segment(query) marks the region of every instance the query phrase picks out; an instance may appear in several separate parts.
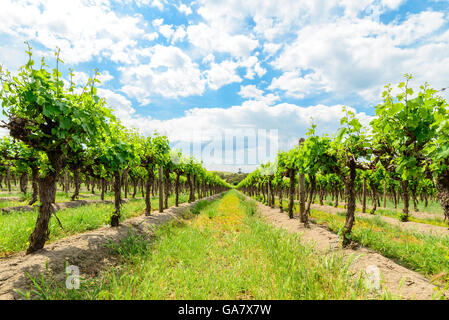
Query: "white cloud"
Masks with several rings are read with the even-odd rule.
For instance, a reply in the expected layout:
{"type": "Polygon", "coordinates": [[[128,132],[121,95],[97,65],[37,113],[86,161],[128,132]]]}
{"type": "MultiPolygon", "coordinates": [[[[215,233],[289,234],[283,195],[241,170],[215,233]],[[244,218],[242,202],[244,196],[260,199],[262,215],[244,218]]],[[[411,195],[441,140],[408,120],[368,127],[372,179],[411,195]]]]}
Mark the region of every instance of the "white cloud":
{"type": "Polygon", "coordinates": [[[259,44],[257,40],[245,35],[241,34],[232,35],[221,30],[213,28],[203,23],[200,23],[196,25],[192,25],[187,28],[187,36],[190,42],[196,47],[202,50],[206,54],[215,52],[228,53],[237,58],[248,57],[251,53],[259,44]]]}
{"type": "Polygon", "coordinates": [[[241,86],[238,94],[242,97],[248,99],[252,99],[258,101],[262,101],[266,103],[267,105],[271,105],[273,104],[280,99],[279,97],[275,95],[270,93],[270,94],[265,95],[263,90],[257,89],[255,85],[247,85],[245,86],[241,86]]]}
{"type": "Polygon", "coordinates": [[[143,34],[143,38],[150,41],[153,41],[158,38],[159,34],[156,32],[150,32],[152,33],[148,33],[144,35],[143,34]]]}
{"type": "Polygon", "coordinates": [[[184,15],[188,15],[192,14],[192,9],[188,6],[182,3],[183,4],[181,4],[176,8],[180,11],[179,12],[186,14],[184,15]]]}
{"type": "Polygon", "coordinates": [[[186,30],[184,26],[180,26],[176,28],[176,30],[173,35],[172,39],[172,43],[174,43],[178,41],[181,41],[186,38],[187,34],[186,30]]]}
{"type": "Polygon", "coordinates": [[[242,80],[235,71],[239,67],[238,63],[231,61],[227,60],[220,63],[211,63],[211,68],[205,72],[209,87],[214,90],[219,88],[224,85],[235,82],[241,82],[242,80]]]}
{"type": "Polygon", "coordinates": [[[431,35],[441,27],[445,21],[444,14],[436,12],[424,12],[417,14],[411,15],[402,23],[393,23],[386,25],[366,18],[362,19],[345,19],[335,22],[324,24],[307,26],[298,31],[298,37],[294,42],[286,46],[277,59],[271,63],[275,68],[284,71],[281,76],[273,79],[270,88],[285,90],[288,95],[299,98],[322,91],[335,93],[337,97],[347,94],[358,94],[370,101],[378,100],[383,87],[387,83],[400,81],[403,74],[410,73],[417,75],[417,81],[432,81],[432,84],[439,85],[445,72],[448,68],[443,61],[447,61],[447,55],[442,52],[449,50],[449,42],[434,41],[431,35]]]}
{"type": "Polygon", "coordinates": [[[282,46],[281,44],[274,43],[270,43],[266,42],[268,43],[264,43],[263,47],[263,51],[269,55],[267,56],[272,56],[276,54],[282,46]]]}
{"type": "Polygon", "coordinates": [[[121,81],[124,86],[122,90],[142,103],[147,102],[151,96],[158,95],[168,98],[176,98],[202,94],[205,88],[205,82],[197,64],[192,61],[181,49],[173,46],[165,46],[157,45],[151,48],[151,57],[149,63],[142,63],[136,66],[122,67],[119,68],[122,74],[121,81]],[[138,91],[139,96],[135,96],[138,91]]]}
{"type": "Polygon", "coordinates": [[[135,110],[132,106],[131,102],[122,95],[107,89],[100,88],[96,91],[100,96],[105,98],[109,106],[113,109],[113,113],[126,125],[130,126],[132,117],[135,112],[135,110]]]}
{"type": "Polygon", "coordinates": [[[12,72],[16,70],[21,66],[25,64],[27,60],[27,56],[25,52],[25,48],[24,44],[18,41],[14,41],[6,45],[0,46],[0,65],[2,65],[12,72]]]}
{"type": "Polygon", "coordinates": [[[154,0],[152,1],[151,2],[151,6],[158,8],[161,12],[164,8],[163,2],[159,0],[154,0]]]}
{"type": "MultiPolygon", "coordinates": [[[[158,10],[168,12],[167,0],[90,0],[68,1],[46,0],[3,0],[0,15],[0,33],[4,41],[0,47],[0,61],[10,68],[15,69],[26,61],[22,40],[31,39],[36,45],[35,53],[48,56],[58,45],[62,50],[63,60],[71,64],[85,62],[111,66],[110,72],[103,72],[101,92],[116,109],[116,113],[129,125],[141,126],[145,131],[153,126],[173,131],[182,136],[190,126],[205,121],[215,128],[237,125],[240,121],[245,126],[264,126],[281,128],[283,135],[295,140],[312,115],[325,127],[332,129],[338,124],[339,106],[318,106],[306,108],[281,103],[280,94],[299,99],[317,96],[323,92],[334,101],[350,96],[358,95],[371,102],[378,100],[384,84],[400,81],[403,73],[412,73],[417,77],[413,84],[419,84],[427,80],[437,88],[448,87],[447,76],[449,72],[449,30],[441,30],[448,22],[448,12],[436,12],[429,9],[416,14],[398,13],[398,18],[387,24],[380,22],[381,13],[398,9],[406,0],[246,0],[211,1],[203,0],[192,2],[171,1],[169,5],[185,15],[188,22],[180,26],[170,17],[162,15],[158,10]],[[130,101],[135,99],[142,105],[146,105],[156,97],[177,98],[203,94],[206,89],[216,90],[230,83],[241,83],[239,95],[248,100],[241,105],[226,109],[191,109],[182,117],[165,121],[139,116],[130,101]],[[105,89],[118,71],[121,88],[117,92],[105,89]],[[269,67],[275,68],[275,75],[268,84],[262,81],[253,86],[246,80],[270,77],[269,67]],[[136,6],[148,8],[130,13],[136,6]],[[118,6],[130,8],[125,11],[115,10],[118,6]],[[168,45],[152,44],[155,40],[168,45]],[[115,70],[115,63],[122,65],[115,70]]],[[[76,82],[82,84],[90,73],[76,74],[76,82]]]]}
{"type": "MultiPolygon", "coordinates": [[[[252,100],[244,102],[241,106],[234,106],[226,109],[220,108],[194,108],[186,111],[183,116],[167,120],[158,120],[150,117],[134,116],[127,117],[122,114],[122,119],[127,119],[124,123],[129,126],[134,126],[144,134],[149,134],[156,130],[168,136],[170,141],[178,146],[186,146],[186,142],[204,142],[219,137],[228,130],[244,129],[249,130],[265,130],[273,129],[278,131],[280,149],[288,149],[297,143],[298,138],[303,137],[312,123],[317,124],[318,134],[334,134],[339,127],[339,119],[344,115],[341,105],[328,106],[320,105],[305,107],[284,103],[272,106],[263,101],[252,100]]],[[[354,109],[348,108],[356,113],[363,124],[367,125],[372,118],[364,113],[357,113],[354,109]]],[[[184,153],[189,154],[191,149],[185,148],[184,153]]],[[[253,90],[254,95],[260,94],[257,90],[253,90]]],[[[205,162],[206,168],[210,164],[205,162]]],[[[244,90],[249,92],[248,88],[244,90]]]]}
{"type": "Polygon", "coordinates": [[[172,25],[170,25],[163,24],[159,26],[159,31],[166,39],[171,41],[172,44],[178,41],[181,41],[186,37],[187,33],[185,27],[181,25],[182,26],[175,27],[172,25]]]}
{"type": "Polygon", "coordinates": [[[19,1],[3,0],[0,15],[0,30],[5,34],[22,39],[33,40],[43,45],[49,51],[54,51],[57,47],[61,48],[63,60],[68,63],[76,63],[89,61],[96,56],[120,55],[129,48],[137,45],[133,40],[143,35],[142,21],[141,17],[133,16],[119,16],[109,8],[109,1],[90,1],[86,0],[80,1],[38,0],[33,1],[17,0],[19,1]]]}
{"type": "Polygon", "coordinates": [[[258,77],[262,77],[267,71],[265,68],[261,67],[261,65],[256,56],[250,56],[249,58],[243,59],[239,62],[240,67],[245,67],[247,71],[245,78],[250,79],[254,79],[254,76],[257,74],[258,77]]]}
{"type": "Polygon", "coordinates": [[[303,77],[299,71],[288,71],[283,73],[280,77],[272,79],[271,85],[269,87],[270,90],[280,89],[281,90],[285,90],[287,95],[292,97],[299,98],[303,98],[308,95],[322,91],[331,91],[324,77],[317,72],[311,73],[304,76],[303,77]]]}
{"type": "Polygon", "coordinates": [[[381,4],[389,9],[397,9],[400,5],[406,1],[407,0],[382,0],[381,4]]]}
{"type": "Polygon", "coordinates": [[[152,21],[152,25],[156,27],[158,27],[162,25],[164,21],[164,19],[162,18],[157,18],[159,19],[155,19],[152,21]]]}
{"type": "Polygon", "coordinates": [[[109,81],[115,78],[111,75],[109,71],[105,70],[106,71],[100,72],[98,79],[101,83],[99,84],[102,86],[109,81]]]}
{"type": "Polygon", "coordinates": [[[171,25],[162,25],[159,27],[159,31],[165,38],[169,39],[173,34],[175,32],[171,25]]]}
{"type": "MultiPolygon", "coordinates": [[[[163,11],[166,0],[111,0],[113,1],[123,5],[129,5],[133,3],[134,3],[139,7],[148,6],[157,8],[161,11],[163,11]]],[[[109,1],[107,0],[93,0],[97,2],[109,3],[109,1]]]]}

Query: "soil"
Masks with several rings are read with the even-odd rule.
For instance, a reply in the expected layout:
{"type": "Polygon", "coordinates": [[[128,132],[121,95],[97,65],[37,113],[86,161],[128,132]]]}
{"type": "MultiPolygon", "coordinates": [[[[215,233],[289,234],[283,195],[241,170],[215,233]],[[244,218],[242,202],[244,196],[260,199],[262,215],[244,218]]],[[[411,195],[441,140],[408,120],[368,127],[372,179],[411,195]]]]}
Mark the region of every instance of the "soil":
{"type": "Polygon", "coordinates": [[[16,197],[12,196],[10,197],[0,197],[0,201],[21,201],[24,199],[20,197],[16,197]]]}
{"type": "MultiPolygon", "coordinates": [[[[112,255],[109,248],[105,245],[111,242],[117,242],[127,236],[130,228],[137,233],[151,236],[154,227],[175,219],[187,209],[192,207],[195,203],[184,203],[176,207],[165,209],[163,213],[153,212],[151,216],[141,216],[129,219],[123,222],[116,228],[106,227],[64,238],[48,244],[44,248],[30,255],[25,255],[25,252],[20,252],[7,257],[0,260],[0,299],[24,299],[21,295],[13,290],[29,291],[31,282],[26,273],[38,278],[42,273],[51,274],[54,281],[65,281],[65,275],[66,262],[70,265],[78,266],[82,277],[90,277],[95,276],[101,271],[120,263],[118,256],[112,255]]],[[[216,195],[202,199],[214,199],[220,195],[216,195]]]]}
{"type": "MultiPolygon", "coordinates": [[[[312,243],[314,247],[324,254],[330,254],[334,252],[342,253],[348,259],[355,258],[350,267],[350,271],[356,276],[366,272],[368,266],[376,266],[379,270],[381,274],[381,291],[385,290],[392,294],[394,298],[403,299],[412,299],[425,300],[432,299],[438,288],[422,275],[406,268],[387,258],[367,248],[359,246],[342,249],[340,240],[336,234],[328,230],[326,227],[311,223],[310,228],[304,228],[297,217],[290,219],[286,213],[280,213],[278,208],[271,208],[257,201],[258,211],[263,218],[274,225],[285,229],[290,232],[301,233],[301,240],[305,243],[312,243]]],[[[448,299],[449,294],[445,293],[448,299]]]]}

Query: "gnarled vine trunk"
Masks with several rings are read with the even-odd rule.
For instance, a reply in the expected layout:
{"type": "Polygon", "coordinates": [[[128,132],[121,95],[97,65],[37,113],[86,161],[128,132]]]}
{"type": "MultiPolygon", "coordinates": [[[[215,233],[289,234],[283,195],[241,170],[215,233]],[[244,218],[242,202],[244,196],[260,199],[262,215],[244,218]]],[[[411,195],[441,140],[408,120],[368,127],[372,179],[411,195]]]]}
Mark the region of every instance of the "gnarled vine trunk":
{"type": "Polygon", "coordinates": [[[6,179],[8,190],[8,192],[11,192],[11,179],[10,170],[10,166],[8,163],[7,168],[7,172],[6,179]]]}
{"type": "Polygon", "coordinates": [[[283,211],[283,193],[282,189],[279,184],[277,187],[277,189],[279,197],[279,207],[281,214],[283,211]]]}
{"type": "Polygon", "coordinates": [[[313,175],[309,175],[310,183],[310,190],[308,202],[306,211],[306,215],[310,215],[310,207],[313,200],[313,198],[316,186],[316,177],[313,175]]]}
{"type": "Polygon", "coordinates": [[[133,187],[133,191],[132,198],[135,198],[137,191],[137,178],[130,178],[132,179],[133,187]]]}
{"type": "Polygon", "coordinates": [[[39,208],[39,212],[35,228],[29,239],[30,244],[26,252],[28,254],[32,253],[44,247],[44,245],[49,235],[48,224],[54,209],[52,205],[55,201],[57,182],[57,175],[61,170],[63,161],[61,157],[61,152],[57,151],[47,152],[48,159],[53,169],[45,176],[39,178],[39,196],[41,204],[39,208]]]}
{"type": "Polygon", "coordinates": [[[158,169],[158,183],[159,201],[159,212],[161,212],[162,213],[164,208],[163,207],[163,203],[164,197],[163,199],[164,194],[163,181],[163,170],[162,166],[159,166],[158,169]]]}
{"type": "Polygon", "coordinates": [[[187,179],[189,187],[189,197],[188,202],[190,203],[194,201],[194,192],[193,187],[192,176],[191,174],[187,174],[187,179]]]}
{"type": "Polygon", "coordinates": [[[404,201],[403,208],[403,213],[401,217],[401,221],[405,222],[408,221],[409,211],[409,198],[408,185],[408,181],[406,180],[401,180],[400,186],[401,184],[403,203],[404,201]]]}
{"type": "Polygon", "coordinates": [[[128,195],[128,187],[129,189],[128,180],[128,170],[124,170],[122,174],[122,180],[124,188],[124,198],[127,199],[128,195]]]}
{"type": "Polygon", "coordinates": [[[335,202],[334,207],[337,208],[339,203],[339,193],[338,186],[336,183],[334,188],[335,196],[335,202]]]}
{"type": "Polygon", "coordinates": [[[366,177],[363,177],[363,181],[362,198],[362,213],[366,213],[366,206],[367,188],[367,181],[366,177]]]}
{"type": "Polygon", "coordinates": [[[114,204],[115,210],[111,217],[111,227],[115,227],[119,226],[120,216],[121,193],[121,176],[119,171],[118,170],[114,172],[114,204]]]}
{"type": "Polygon", "coordinates": [[[20,189],[23,194],[26,195],[27,190],[28,178],[28,174],[29,173],[25,172],[21,174],[20,179],[20,189]]]}
{"type": "Polygon", "coordinates": [[[305,209],[306,196],[305,181],[305,176],[303,173],[299,173],[299,186],[298,184],[299,192],[299,205],[300,221],[303,223],[305,227],[309,226],[307,213],[305,209]]]}
{"type": "Polygon", "coordinates": [[[272,183],[271,179],[269,179],[268,182],[269,201],[269,204],[271,208],[274,208],[274,195],[272,183]]]}
{"type": "Polygon", "coordinates": [[[293,219],[294,215],[293,208],[294,210],[294,198],[295,190],[294,171],[290,169],[289,172],[290,181],[289,190],[289,197],[288,214],[290,219],[293,219]]]}
{"type": "Polygon", "coordinates": [[[371,211],[370,210],[370,214],[374,214],[377,208],[378,199],[376,189],[373,181],[371,179],[370,183],[370,187],[372,192],[373,203],[373,207],[371,211]]]}
{"type": "Polygon", "coordinates": [[[101,200],[104,200],[105,189],[106,187],[106,182],[104,178],[101,178],[101,200]]]}
{"type": "Polygon", "coordinates": [[[74,177],[75,189],[74,193],[71,198],[72,201],[78,198],[79,196],[80,185],[81,185],[79,174],[79,169],[77,168],[73,170],[74,177]]]}
{"type": "Polygon", "coordinates": [[[175,206],[178,207],[179,205],[179,187],[180,173],[177,172],[176,174],[175,187],[175,206]]]}
{"type": "Polygon", "coordinates": [[[145,205],[146,203],[145,215],[147,216],[151,215],[151,206],[150,195],[151,197],[150,189],[154,181],[154,173],[153,169],[147,169],[148,176],[147,179],[145,187],[146,188],[145,197],[145,205]]]}
{"type": "Polygon", "coordinates": [[[444,215],[445,215],[445,219],[449,224],[449,172],[443,172],[445,173],[439,175],[435,180],[435,184],[437,191],[437,196],[440,203],[443,209],[444,215]]]}
{"type": "Polygon", "coordinates": [[[348,162],[349,174],[346,178],[346,185],[347,195],[346,202],[347,208],[346,219],[345,224],[342,231],[343,243],[342,242],[343,247],[348,246],[351,242],[350,236],[354,222],[355,216],[354,217],[356,205],[356,196],[354,188],[354,185],[356,177],[356,163],[352,158],[348,162]]]}
{"type": "Polygon", "coordinates": [[[164,186],[164,192],[165,196],[164,201],[164,208],[167,209],[168,207],[168,203],[170,184],[170,172],[167,168],[164,172],[165,179],[164,186]]]}
{"type": "Polygon", "coordinates": [[[48,175],[45,177],[39,179],[39,195],[41,203],[39,209],[39,213],[36,224],[35,228],[29,239],[30,244],[26,252],[28,254],[32,253],[44,247],[44,245],[49,235],[48,225],[53,211],[54,210],[52,206],[53,198],[56,188],[56,176],[52,175],[48,175]]]}
{"type": "Polygon", "coordinates": [[[33,165],[34,166],[31,166],[32,175],[31,180],[32,178],[32,195],[31,199],[28,204],[29,205],[33,205],[38,199],[38,191],[39,193],[38,181],[39,169],[37,166],[33,165]]]}

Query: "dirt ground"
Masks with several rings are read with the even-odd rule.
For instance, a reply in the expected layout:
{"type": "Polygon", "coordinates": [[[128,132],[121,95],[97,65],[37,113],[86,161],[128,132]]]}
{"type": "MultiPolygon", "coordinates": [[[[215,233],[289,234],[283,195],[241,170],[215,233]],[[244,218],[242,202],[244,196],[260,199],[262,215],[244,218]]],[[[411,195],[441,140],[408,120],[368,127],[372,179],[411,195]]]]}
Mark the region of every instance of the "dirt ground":
{"type": "MultiPolygon", "coordinates": [[[[437,289],[437,287],[432,284],[423,276],[418,273],[401,266],[393,261],[367,248],[359,247],[344,249],[341,246],[341,242],[337,235],[322,226],[311,224],[310,228],[304,228],[298,218],[290,219],[286,213],[280,213],[278,208],[271,208],[257,201],[258,211],[263,218],[267,221],[290,232],[295,232],[301,234],[302,241],[309,243],[313,243],[316,248],[325,254],[329,254],[333,252],[339,252],[348,258],[355,258],[351,265],[350,269],[355,275],[359,275],[361,271],[364,274],[369,266],[376,266],[379,270],[382,278],[380,291],[385,289],[396,297],[402,299],[414,299],[425,300],[432,299],[437,289]]],[[[445,297],[449,297],[448,292],[445,297]]]]}
{"type": "MultiPolygon", "coordinates": [[[[119,263],[118,257],[110,254],[110,250],[106,246],[110,241],[117,242],[127,236],[130,228],[137,233],[151,235],[153,228],[176,218],[185,210],[195,204],[184,203],[177,207],[172,207],[161,213],[155,212],[150,216],[141,216],[129,219],[116,228],[106,227],[72,236],[48,244],[41,250],[33,254],[27,255],[23,252],[17,253],[0,260],[0,299],[23,299],[21,295],[13,290],[29,291],[31,282],[26,273],[28,273],[34,277],[38,276],[42,273],[51,273],[57,281],[65,281],[65,274],[66,262],[79,268],[82,277],[89,277],[97,275],[100,271],[119,263]]],[[[210,197],[201,199],[214,199],[220,195],[210,197]]]]}
{"type": "Polygon", "coordinates": [[[12,196],[10,197],[0,197],[0,201],[20,201],[23,199],[20,197],[16,197],[12,196]]]}

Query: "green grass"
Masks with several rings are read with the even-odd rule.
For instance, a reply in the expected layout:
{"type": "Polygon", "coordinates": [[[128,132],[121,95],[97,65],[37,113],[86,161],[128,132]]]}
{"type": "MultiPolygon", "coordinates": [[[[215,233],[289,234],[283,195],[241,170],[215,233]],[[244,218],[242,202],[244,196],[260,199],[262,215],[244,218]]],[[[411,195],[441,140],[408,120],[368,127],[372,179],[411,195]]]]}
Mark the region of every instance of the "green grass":
{"type": "MultiPolygon", "coordinates": [[[[448,222],[441,218],[437,216],[433,218],[420,218],[409,216],[408,220],[414,222],[432,225],[442,227],[448,227],[448,222]]],[[[391,217],[401,221],[401,212],[397,210],[393,209],[377,209],[373,217],[378,215],[391,217]]],[[[283,199],[283,206],[284,210],[288,210],[288,200],[283,199]]],[[[299,212],[299,206],[296,201],[294,204],[294,212],[299,212]]],[[[325,205],[333,207],[333,203],[330,201],[324,201],[325,205]]],[[[279,207],[279,199],[275,197],[275,207],[279,207]]],[[[356,208],[356,213],[362,213],[362,210],[360,208],[356,208]]],[[[262,197],[252,197],[255,199],[262,202],[262,197]]],[[[337,208],[344,209],[344,206],[338,204],[337,208]]],[[[366,214],[369,214],[370,210],[368,208],[366,214]]]]}
{"type": "MultiPolygon", "coordinates": [[[[420,212],[432,213],[437,214],[443,216],[443,211],[439,202],[430,200],[428,201],[428,205],[426,208],[424,201],[418,202],[417,207],[420,212]]],[[[386,205],[386,209],[389,209],[393,211],[401,211],[403,203],[401,198],[397,205],[397,209],[394,208],[394,203],[387,197],[386,205]]],[[[372,205],[371,197],[367,196],[366,203],[368,213],[371,209],[369,207],[373,206],[372,205]]],[[[332,197],[331,195],[327,195],[323,201],[331,203],[332,197]]],[[[414,211],[413,201],[410,194],[410,198],[409,209],[414,211]]],[[[358,197],[356,203],[360,208],[361,208],[362,204],[358,197]]],[[[319,197],[314,198],[316,203],[319,203],[319,197]]],[[[380,198],[381,207],[383,207],[383,200],[380,198]]],[[[377,196],[382,197],[382,193],[377,196]]],[[[339,203],[343,200],[339,198],[339,203]]]]}
{"type": "MultiPolygon", "coordinates": [[[[364,218],[358,217],[354,225],[351,235],[351,239],[356,242],[372,249],[386,257],[392,258],[407,267],[423,274],[429,278],[437,276],[442,283],[449,281],[449,237],[445,236],[437,236],[429,234],[406,231],[397,226],[393,226],[377,217],[373,218],[364,218]]],[[[316,223],[325,225],[335,233],[339,233],[343,226],[345,221],[345,217],[343,211],[339,215],[335,215],[317,210],[312,209],[311,213],[316,223]]]]}
{"type": "MultiPolygon", "coordinates": [[[[49,242],[82,232],[96,229],[109,224],[110,215],[113,210],[113,204],[91,204],[79,207],[65,209],[56,212],[57,216],[60,220],[64,229],[61,229],[56,219],[52,216],[49,224],[50,234],[49,242]]],[[[38,214],[36,210],[31,212],[16,212],[0,215],[0,257],[4,256],[8,254],[26,249],[28,245],[28,239],[34,228],[38,214]]],[[[142,214],[145,208],[145,204],[144,200],[137,199],[122,205],[121,216],[121,220],[142,214]]],[[[158,199],[154,198],[151,201],[153,210],[158,209],[158,199]]],[[[179,198],[180,203],[187,201],[189,195],[181,194],[179,198]]],[[[174,205],[174,195],[169,197],[168,206],[174,205]]]]}
{"type": "MultiPolygon", "coordinates": [[[[31,199],[31,193],[29,192],[25,195],[22,193],[16,193],[0,195],[0,197],[20,197],[22,200],[0,200],[0,208],[14,207],[19,206],[26,206],[31,199]]],[[[61,191],[57,191],[55,200],[57,203],[62,202],[66,202],[71,201],[71,197],[74,192],[67,193],[61,191]]],[[[97,192],[93,195],[89,192],[80,192],[80,195],[78,199],[87,200],[101,200],[101,193],[97,192]]],[[[103,200],[114,200],[114,192],[106,192],[103,200]]],[[[140,194],[136,194],[136,197],[140,197],[140,194]]],[[[131,198],[130,194],[127,198],[131,198]]]]}
{"type": "MultiPolygon", "coordinates": [[[[0,197],[18,197],[22,198],[22,201],[0,200],[0,208],[3,208],[17,206],[22,206],[26,205],[31,198],[32,190],[32,185],[28,183],[27,191],[26,195],[19,191],[18,186],[12,185],[12,189],[11,192],[4,188],[0,191],[0,197]]],[[[88,191],[86,185],[81,183],[80,191],[80,195],[79,199],[100,200],[101,196],[101,189],[96,184],[94,191],[94,195],[89,189],[88,191]]],[[[68,193],[60,190],[56,192],[56,202],[65,202],[70,201],[74,191],[73,185],[68,193]]],[[[111,190],[105,193],[104,200],[114,200],[114,194],[111,190]]],[[[128,191],[128,197],[131,198],[134,189],[131,185],[128,191]]],[[[142,197],[140,188],[137,188],[136,197],[142,197]]],[[[124,195],[124,192],[122,188],[122,195],[124,195]]]]}
{"type": "MultiPolygon", "coordinates": [[[[421,273],[447,291],[449,287],[449,236],[443,236],[404,230],[397,226],[392,225],[382,219],[378,216],[373,216],[373,218],[357,217],[351,235],[351,239],[355,242],[370,248],[386,257],[391,258],[406,267],[421,273]]],[[[315,209],[311,209],[311,213],[314,223],[325,225],[332,231],[339,234],[343,227],[345,222],[345,212],[341,211],[337,215],[315,209]]],[[[412,219],[415,220],[425,221],[430,224],[435,223],[432,219],[412,219]]],[[[397,217],[397,212],[387,211],[392,216],[397,217]]],[[[295,204],[295,213],[299,210],[297,202],[295,204]]],[[[287,209],[289,205],[284,202],[283,208],[287,209]]],[[[436,297],[439,297],[440,293],[436,291],[436,297]]],[[[278,199],[275,206],[279,206],[278,199]]]]}
{"type": "MultiPolygon", "coordinates": [[[[408,219],[409,221],[421,223],[438,226],[443,227],[448,227],[448,222],[444,221],[444,219],[439,217],[429,218],[416,218],[418,217],[409,216],[408,219]]],[[[377,214],[394,218],[400,220],[400,217],[401,213],[394,210],[384,209],[380,209],[376,210],[376,214],[377,214]]]]}
{"type": "MultiPolygon", "coordinates": [[[[357,216],[351,237],[354,241],[363,245],[369,247],[387,257],[392,258],[398,261],[402,264],[429,277],[435,276],[439,274],[444,274],[441,278],[449,282],[449,237],[412,231],[404,230],[385,221],[381,220],[379,216],[374,215],[373,217],[363,217],[357,216]]],[[[311,214],[316,223],[325,225],[335,233],[339,233],[344,224],[346,215],[344,211],[340,211],[337,215],[319,210],[311,209],[311,214]]],[[[410,218],[410,221],[431,224],[439,226],[448,226],[442,220],[432,219],[424,219],[410,218]]],[[[393,211],[381,209],[379,213],[399,219],[398,213],[393,211]]],[[[288,207],[287,201],[283,201],[283,206],[287,211],[288,207]]],[[[296,202],[294,205],[295,212],[300,211],[296,202]]],[[[279,205],[279,200],[275,201],[277,208],[279,205]]]]}
{"type": "Polygon", "coordinates": [[[301,245],[299,235],[292,234],[263,222],[255,213],[256,209],[254,201],[244,199],[235,191],[230,191],[224,197],[209,204],[202,203],[190,212],[197,212],[181,222],[171,222],[159,227],[150,241],[132,233],[117,245],[111,245],[112,252],[120,255],[122,262],[120,266],[106,271],[96,278],[82,280],[80,290],[68,290],[61,284],[45,278],[36,279],[35,292],[40,299],[363,299],[369,296],[362,277],[352,277],[348,271],[349,261],[345,261],[341,255],[320,255],[310,246],[301,245]]]}

